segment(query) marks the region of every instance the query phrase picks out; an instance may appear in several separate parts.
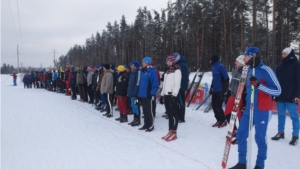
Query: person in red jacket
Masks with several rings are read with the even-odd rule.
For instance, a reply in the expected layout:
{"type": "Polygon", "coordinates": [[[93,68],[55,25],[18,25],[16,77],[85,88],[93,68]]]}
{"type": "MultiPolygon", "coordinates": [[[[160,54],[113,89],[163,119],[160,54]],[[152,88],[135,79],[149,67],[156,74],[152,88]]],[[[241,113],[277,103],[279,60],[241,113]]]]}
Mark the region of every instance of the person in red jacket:
{"type": "Polygon", "coordinates": [[[14,73],[10,76],[13,76],[13,80],[14,86],[17,86],[16,79],[17,81],[17,76],[15,72],[12,72],[14,73]]]}

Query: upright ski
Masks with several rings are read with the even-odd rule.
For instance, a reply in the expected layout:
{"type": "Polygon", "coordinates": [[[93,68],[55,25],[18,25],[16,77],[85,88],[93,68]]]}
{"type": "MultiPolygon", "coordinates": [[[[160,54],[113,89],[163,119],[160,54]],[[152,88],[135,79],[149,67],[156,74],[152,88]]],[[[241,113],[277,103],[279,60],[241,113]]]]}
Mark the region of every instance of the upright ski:
{"type": "Polygon", "coordinates": [[[242,97],[243,91],[244,93],[244,88],[247,80],[247,76],[249,68],[248,64],[247,66],[246,64],[243,68],[239,84],[237,91],[236,97],[235,98],[233,110],[232,109],[230,121],[227,134],[226,137],[226,142],[223,157],[222,161],[222,165],[223,169],[225,169],[226,168],[229,154],[232,140],[233,132],[235,124],[237,117],[238,110],[240,109],[239,106],[240,101],[242,97]]]}
{"type": "Polygon", "coordinates": [[[196,71],[196,74],[195,74],[190,86],[186,92],[185,97],[185,101],[187,97],[190,92],[192,87],[199,72],[200,68],[196,71]]]}
{"type": "Polygon", "coordinates": [[[195,94],[196,93],[199,86],[201,82],[205,72],[201,73],[203,74],[197,75],[199,76],[199,80],[196,85],[195,88],[195,89],[192,94],[188,104],[187,106],[188,108],[195,94]]]}

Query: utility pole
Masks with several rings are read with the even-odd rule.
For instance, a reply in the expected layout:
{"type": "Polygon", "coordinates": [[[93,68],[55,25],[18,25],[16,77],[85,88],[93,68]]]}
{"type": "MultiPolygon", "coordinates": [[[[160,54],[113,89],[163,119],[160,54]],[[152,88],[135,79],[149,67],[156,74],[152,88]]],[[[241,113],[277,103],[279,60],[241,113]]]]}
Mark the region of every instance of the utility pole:
{"type": "Polygon", "coordinates": [[[18,73],[20,73],[19,68],[19,57],[18,44],[17,46],[17,56],[18,68],[18,73]]]}
{"type": "Polygon", "coordinates": [[[55,54],[55,48],[54,51],[54,68],[56,68],[56,67],[55,54]]]}

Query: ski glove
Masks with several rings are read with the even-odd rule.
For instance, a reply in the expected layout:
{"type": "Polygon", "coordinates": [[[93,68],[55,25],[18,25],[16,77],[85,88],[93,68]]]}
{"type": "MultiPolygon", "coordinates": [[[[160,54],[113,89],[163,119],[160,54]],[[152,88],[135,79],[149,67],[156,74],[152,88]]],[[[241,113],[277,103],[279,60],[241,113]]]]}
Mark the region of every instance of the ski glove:
{"type": "Polygon", "coordinates": [[[256,77],[255,76],[251,76],[249,79],[251,84],[252,85],[258,88],[260,84],[260,83],[256,77]]]}

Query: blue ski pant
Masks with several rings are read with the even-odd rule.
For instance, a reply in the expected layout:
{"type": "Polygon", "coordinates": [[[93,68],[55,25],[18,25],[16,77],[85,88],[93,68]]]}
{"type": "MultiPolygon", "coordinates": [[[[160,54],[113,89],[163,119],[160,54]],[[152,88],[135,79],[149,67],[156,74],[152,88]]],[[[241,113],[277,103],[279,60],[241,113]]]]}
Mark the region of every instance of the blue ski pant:
{"type": "Polygon", "coordinates": [[[102,105],[106,105],[106,98],[105,94],[100,94],[102,105]]]}
{"type": "Polygon", "coordinates": [[[17,79],[13,79],[13,83],[15,87],[17,85],[16,80],[17,79]]]}
{"type": "Polygon", "coordinates": [[[293,131],[292,135],[298,137],[299,135],[299,119],[297,106],[298,106],[297,104],[284,102],[277,102],[278,118],[278,132],[284,132],[285,127],[286,115],[286,110],[288,110],[290,117],[292,121],[293,131]]]}
{"type": "MultiPolygon", "coordinates": [[[[267,158],[267,145],[266,134],[269,120],[272,114],[268,111],[254,111],[253,116],[253,121],[255,129],[255,140],[258,147],[257,159],[256,160],[256,165],[260,167],[264,168],[265,161],[267,158]]],[[[246,157],[247,159],[247,140],[249,133],[249,109],[247,113],[246,110],[242,116],[238,130],[236,136],[238,144],[238,153],[239,163],[244,164],[248,163],[247,162],[246,157]]]]}
{"type": "Polygon", "coordinates": [[[133,97],[129,98],[131,99],[131,105],[133,113],[138,116],[140,115],[140,111],[139,106],[140,105],[136,104],[136,99],[133,97]]]}

